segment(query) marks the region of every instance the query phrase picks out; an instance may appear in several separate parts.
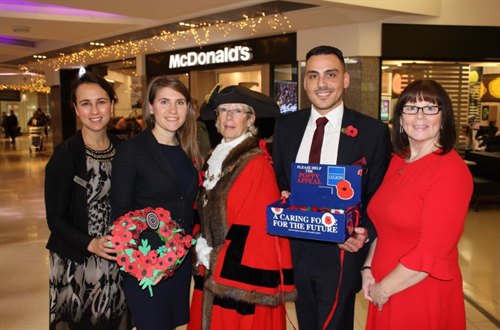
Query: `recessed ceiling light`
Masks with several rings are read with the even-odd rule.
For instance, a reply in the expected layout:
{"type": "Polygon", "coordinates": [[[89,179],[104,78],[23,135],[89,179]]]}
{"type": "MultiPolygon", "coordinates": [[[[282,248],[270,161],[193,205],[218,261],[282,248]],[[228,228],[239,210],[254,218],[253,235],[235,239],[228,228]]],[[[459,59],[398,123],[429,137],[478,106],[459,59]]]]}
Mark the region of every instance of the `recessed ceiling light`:
{"type": "Polygon", "coordinates": [[[28,26],[18,25],[14,25],[13,28],[13,32],[18,33],[29,33],[30,31],[30,27],[28,26]]]}

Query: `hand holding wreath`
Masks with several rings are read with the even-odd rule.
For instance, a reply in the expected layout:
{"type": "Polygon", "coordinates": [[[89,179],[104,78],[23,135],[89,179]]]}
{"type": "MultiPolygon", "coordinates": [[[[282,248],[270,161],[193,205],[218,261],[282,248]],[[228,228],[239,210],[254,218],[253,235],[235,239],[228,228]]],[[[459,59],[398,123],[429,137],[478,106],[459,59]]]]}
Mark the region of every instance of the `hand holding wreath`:
{"type": "Polygon", "coordinates": [[[111,242],[117,253],[116,261],[121,267],[120,269],[132,275],[137,278],[142,289],[148,288],[151,297],[153,295],[152,287],[158,283],[160,278],[167,278],[173,275],[174,271],[181,265],[189,249],[196,241],[190,235],[186,235],[184,231],[175,221],[170,218],[170,212],[162,208],[144,208],[146,209],[132,211],[127,213],[116,220],[111,228],[111,242]],[[139,245],[140,234],[146,230],[150,230],[158,234],[164,244],[156,249],[152,249],[147,239],[142,239],[139,245]]]}

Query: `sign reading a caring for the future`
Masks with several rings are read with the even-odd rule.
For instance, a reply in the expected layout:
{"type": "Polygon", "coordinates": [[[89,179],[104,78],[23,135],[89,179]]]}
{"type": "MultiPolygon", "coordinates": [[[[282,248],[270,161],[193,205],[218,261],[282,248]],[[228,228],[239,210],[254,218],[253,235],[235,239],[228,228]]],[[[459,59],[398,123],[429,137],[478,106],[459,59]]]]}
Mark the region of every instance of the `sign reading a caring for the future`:
{"type": "Polygon", "coordinates": [[[251,47],[237,45],[232,47],[225,47],[217,50],[207,51],[192,51],[185,53],[181,53],[171,54],[169,58],[169,69],[207,65],[214,64],[220,64],[236,62],[244,62],[251,61],[253,56],[251,47]]]}
{"type": "Polygon", "coordinates": [[[284,201],[280,200],[268,205],[266,211],[267,229],[270,234],[292,237],[335,242],[343,242],[351,235],[359,217],[361,181],[363,173],[361,166],[340,166],[316,164],[307,164],[293,163],[291,174],[291,197],[284,201]]]}

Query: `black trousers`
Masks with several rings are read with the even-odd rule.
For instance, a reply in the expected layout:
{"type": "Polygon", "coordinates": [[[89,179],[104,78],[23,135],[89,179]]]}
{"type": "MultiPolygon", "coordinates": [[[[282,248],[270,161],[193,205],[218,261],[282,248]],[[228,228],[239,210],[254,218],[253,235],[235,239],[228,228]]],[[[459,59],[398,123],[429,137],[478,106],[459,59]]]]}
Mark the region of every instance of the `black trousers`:
{"type": "MultiPolygon", "coordinates": [[[[291,242],[294,265],[294,278],[298,294],[298,299],[295,304],[299,326],[299,329],[316,330],[321,330],[334,304],[338,287],[341,267],[340,258],[340,250],[335,243],[327,243],[304,240],[292,239],[291,242]]],[[[365,250],[357,253],[345,253],[343,265],[343,276],[340,285],[338,301],[334,314],[327,327],[328,330],[352,330],[354,326],[354,314],[356,293],[360,290],[361,286],[360,268],[366,256],[365,250]]]]}

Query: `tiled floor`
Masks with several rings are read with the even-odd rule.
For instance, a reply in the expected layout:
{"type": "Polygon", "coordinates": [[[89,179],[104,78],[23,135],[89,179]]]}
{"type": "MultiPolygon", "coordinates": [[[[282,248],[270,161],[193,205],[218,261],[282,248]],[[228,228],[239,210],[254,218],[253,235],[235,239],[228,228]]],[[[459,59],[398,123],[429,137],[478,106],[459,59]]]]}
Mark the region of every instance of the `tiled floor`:
{"type": "MultiPolygon", "coordinates": [[[[45,243],[48,236],[48,230],[46,225],[43,198],[44,167],[50,154],[51,146],[47,143],[47,151],[30,155],[28,136],[19,137],[16,146],[11,145],[7,139],[0,138],[0,329],[48,329],[48,261],[45,243]]],[[[460,259],[464,280],[464,291],[466,298],[467,330],[486,329],[498,329],[498,327],[473,306],[478,306],[500,320],[499,300],[500,296],[500,257],[498,253],[500,249],[500,203],[486,202],[481,204],[479,212],[469,211],[464,235],[460,243],[460,259]]],[[[367,304],[359,294],[355,315],[356,319],[355,329],[364,329],[367,304]]],[[[297,329],[297,324],[293,307],[290,303],[288,310],[291,320],[297,329]]],[[[289,324],[289,330],[294,328],[289,324]]]]}

